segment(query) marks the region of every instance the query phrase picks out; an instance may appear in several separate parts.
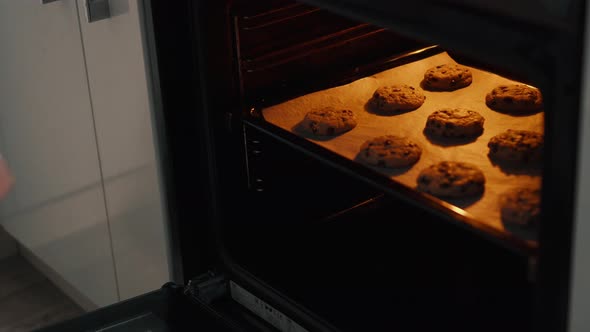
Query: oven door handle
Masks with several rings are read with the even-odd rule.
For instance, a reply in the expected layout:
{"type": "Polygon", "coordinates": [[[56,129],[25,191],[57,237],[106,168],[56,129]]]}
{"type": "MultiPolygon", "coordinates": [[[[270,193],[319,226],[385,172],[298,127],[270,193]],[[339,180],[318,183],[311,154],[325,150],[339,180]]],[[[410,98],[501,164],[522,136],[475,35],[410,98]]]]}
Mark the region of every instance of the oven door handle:
{"type": "MultiPolygon", "coordinates": [[[[111,17],[111,13],[110,9],[109,0],[85,0],[86,15],[88,23],[92,23],[98,21],[110,18],[111,17]]],[[[49,0],[52,1],[57,1],[55,0],[49,0]]]]}

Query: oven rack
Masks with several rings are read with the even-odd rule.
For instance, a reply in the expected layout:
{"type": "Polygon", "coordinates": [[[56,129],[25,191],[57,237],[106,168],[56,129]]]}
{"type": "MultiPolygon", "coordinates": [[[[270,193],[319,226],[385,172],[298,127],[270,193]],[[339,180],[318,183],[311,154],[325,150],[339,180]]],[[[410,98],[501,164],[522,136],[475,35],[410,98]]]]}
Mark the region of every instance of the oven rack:
{"type": "Polygon", "coordinates": [[[286,5],[286,6],[251,16],[242,13],[239,9],[235,9],[231,20],[233,35],[237,74],[239,75],[242,95],[257,98],[274,94],[270,89],[290,89],[321,81],[326,82],[350,70],[379,60],[391,55],[405,52],[409,49],[415,49],[426,46],[422,43],[408,40],[386,29],[372,25],[343,18],[323,10],[303,5],[286,5]]]}
{"type": "MultiPolygon", "coordinates": [[[[400,200],[426,210],[439,217],[450,225],[462,228],[481,238],[499,245],[520,255],[532,258],[536,257],[538,249],[537,241],[524,239],[520,234],[497,229],[477,219],[469,213],[448,202],[430,195],[424,194],[388,178],[376,171],[324,148],[302,137],[278,127],[264,120],[259,109],[254,108],[249,110],[250,115],[245,117],[243,121],[244,125],[255,129],[325,164],[358,180],[362,181],[379,190],[400,200]]],[[[337,213],[331,217],[326,217],[326,221],[337,220],[337,213]]]]}

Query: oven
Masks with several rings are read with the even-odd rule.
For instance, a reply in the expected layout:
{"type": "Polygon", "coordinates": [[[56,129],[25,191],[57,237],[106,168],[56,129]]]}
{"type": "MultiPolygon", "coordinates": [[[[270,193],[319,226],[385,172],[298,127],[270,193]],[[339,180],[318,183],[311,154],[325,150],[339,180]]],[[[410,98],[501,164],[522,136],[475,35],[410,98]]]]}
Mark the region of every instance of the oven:
{"type": "Polygon", "coordinates": [[[183,291],[215,310],[235,315],[228,302],[246,309],[253,317],[240,316],[239,322],[284,331],[448,331],[571,331],[585,320],[572,318],[583,298],[583,253],[573,259],[575,229],[583,233],[585,176],[579,163],[584,160],[583,100],[585,5],[584,1],[517,1],[448,0],[444,1],[276,0],[156,1],[146,5],[146,19],[153,28],[147,39],[150,43],[162,167],[165,172],[177,284],[189,284],[183,291]]]}

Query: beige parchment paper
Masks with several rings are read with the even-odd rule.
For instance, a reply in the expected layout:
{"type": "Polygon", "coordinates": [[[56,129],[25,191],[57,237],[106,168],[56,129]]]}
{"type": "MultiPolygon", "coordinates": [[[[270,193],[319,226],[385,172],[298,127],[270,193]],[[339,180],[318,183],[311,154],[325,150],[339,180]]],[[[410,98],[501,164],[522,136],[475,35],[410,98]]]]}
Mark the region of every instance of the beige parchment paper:
{"type": "MultiPolygon", "coordinates": [[[[488,157],[488,150],[487,144],[490,138],[508,129],[519,129],[543,132],[543,112],[525,116],[515,116],[496,112],[485,105],[485,95],[499,84],[511,84],[516,82],[489,72],[472,68],[473,81],[470,86],[451,92],[436,92],[424,91],[426,99],[423,105],[416,110],[396,115],[383,116],[372,113],[366,107],[367,102],[378,87],[391,84],[408,84],[419,88],[425,71],[434,66],[446,63],[456,63],[445,51],[424,59],[387,70],[371,76],[360,79],[349,84],[311,93],[264,109],[262,113],[267,121],[285,130],[298,134],[323,147],[352,160],[355,159],[363,142],[376,136],[391,134],[407,136],[421,145],[423,150],[420,160],[410,168],[402,172],[367,166],[398,182],[411,188],[416,188],[416,180],[420,171],[430,165],[445,160],[470,162],[480,167],[486,178],[485,193],[479,198],[447,201],[464,210],[476,220],[502,232],[510,232],[501,221],[499,209],[499,194],[514,187],[540,186],[541,178],[539,169],[506,169],[493,164],[488,157]],[[422,133],[428,116],[434,111],[444,107],[458,107],[471,109],[478,112],[485,118],[484,133],[475,140],[457,145],[439,141],[432,141],[422,133]],[[327,139],[304,135],[296,128],[309,110],[326,106],[342,107],[354,111],[358,119],[358,126],[350,131],[339,136],[327,139]]],[[[534,240],[534,232],[526,231],[522,236],[527,240],[534,240]]]]}

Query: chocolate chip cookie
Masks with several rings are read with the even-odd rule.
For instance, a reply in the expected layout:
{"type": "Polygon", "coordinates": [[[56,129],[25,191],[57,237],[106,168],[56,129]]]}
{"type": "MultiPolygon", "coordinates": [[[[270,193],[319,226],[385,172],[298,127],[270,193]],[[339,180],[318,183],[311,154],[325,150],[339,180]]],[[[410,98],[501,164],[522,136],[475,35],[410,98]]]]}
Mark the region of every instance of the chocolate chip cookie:
{"type": "Polygon", "coordinates": [[[426,89],[431,90],[452,91],[469,86],[472,82],[472,72],[466,67],[455,64],[442,64],[427,70],[424,75],[423,86],[426,89]]]}
{"type": "Polygon", "coordinates": [[[540,212],[541,193],[539,188],[517,188],[508,191],[500,196],[500,201],[501,217],[503,222],[525,226],[533,224],[539,220],[540,212]]]}
{"type": "Polygon", "coordinates": [[[305,116],[301,124],[302,128],[315,135],[320,136],[335,136],[353,129],[357,124],[357,118],[353,111],[344,109],[337,109],[329,107],[320,109],[309,111],[305,116]]]}
{"type": "Polygon", "coordinates": [[[438,197],[451,197],[455,198],[473,196],[483,193],[485,182],[485,177],[482,171],[476,166],[472,164],[463,162],[445,161],[432,165],[421,171],[417,179],[417,190],[428,193],[438,197]]]}
{"type": "Polygon", "coordinates": [[[477,137],[483,133],[483,127],[485,119],[478,112],[470,110],[458,108],[444,108],[434,112],[428,116],[425,128],[425,133],[435,136],[442,137],[456,137],[460,138],[477,137]]]}
{"type": "Polygon", "coordinates": [[[514,84],[510,85],[500,85],[496,87],[490,92],[486,96],[485,100],[488,107],[495,110],[505,112],[517,114],[522,113],[527,113],[537,111],[543,109],[543,100],[541,92],[537,89],[523,84],[514,84]]]}
{"type": "Polygon", "coordinates": [[[420,89],[404,84],[395,85],[379,87],[374,93],[369,103],[371,108],[378,113],[387,114],[394,114],[417,109],[423,104],[426,98],[420,89]]]}
{"type": "Polygon", "coordinates": [[[384,135],[368,140],[362,144],[358,157],[360,161],[370,165],[388,168],[398,168],[408,166],[417,162],[421,156],[422,150],[418,144],[408,138],[394,135],[384,135]]]}
{"type": "Polygon", "coordinates": [[[537,132],[525,130],[514,130],[510,129],[502,133],[491,138],[488,143],[490,158],[499,161],[516,162],[521,163],[536,162],[542,160],[544,141],[543,134],[537,132]]]}

